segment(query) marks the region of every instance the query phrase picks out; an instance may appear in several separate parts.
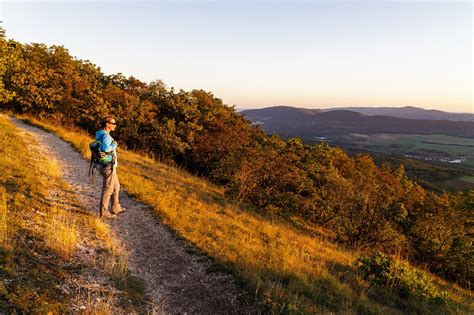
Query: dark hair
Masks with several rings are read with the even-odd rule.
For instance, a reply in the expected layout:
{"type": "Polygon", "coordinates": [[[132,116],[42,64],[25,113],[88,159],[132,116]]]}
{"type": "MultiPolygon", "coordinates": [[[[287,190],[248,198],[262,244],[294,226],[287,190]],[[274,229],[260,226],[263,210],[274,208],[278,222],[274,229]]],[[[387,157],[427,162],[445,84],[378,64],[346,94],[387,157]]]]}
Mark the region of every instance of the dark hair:
{"type": "Polygon", "coordinates": [[[102,129],[106,127],[106,124],[111,122],[111,121],[115,119],[111,116],[109,116],[102,118],[98,123],[98,127],[102,129]]]}

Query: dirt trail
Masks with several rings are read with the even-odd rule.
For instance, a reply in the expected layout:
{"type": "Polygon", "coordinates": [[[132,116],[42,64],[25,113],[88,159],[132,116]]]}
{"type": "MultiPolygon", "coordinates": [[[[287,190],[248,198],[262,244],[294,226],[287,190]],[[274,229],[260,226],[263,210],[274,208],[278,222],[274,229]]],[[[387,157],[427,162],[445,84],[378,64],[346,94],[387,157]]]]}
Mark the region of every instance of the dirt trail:
{"type": "MultiPolygon", "coordinates": [[[[121,203],[127,210],[116,219],[107,221],[128,252],[131,272],[145,281],[149,298],[160,313],[171,314],[242,314],[253,313],[252,308],[244,302],[243,294],[236,284],[235,280],[231,275],[217,272],[207,272],[212,262],[206,257],[192,253],[192,247],[180,240],[164,225],[156,218],[146,206],[129,196],[122,189],[120,197],[121,203]]],[[[70,184],[85,208],[96,213],[100,197],[100,190],[101,178],[95,177],[95,190],[91,186],[91,182],[88,172],[89,163],[67,143],[56,136],[40,129],[11,118],[12,122],[22,130],[34,136],[49,154],[60,162],[64,180],[70,184]]],[[[120,178],[120,165],[117,171],[120,178]]]]}

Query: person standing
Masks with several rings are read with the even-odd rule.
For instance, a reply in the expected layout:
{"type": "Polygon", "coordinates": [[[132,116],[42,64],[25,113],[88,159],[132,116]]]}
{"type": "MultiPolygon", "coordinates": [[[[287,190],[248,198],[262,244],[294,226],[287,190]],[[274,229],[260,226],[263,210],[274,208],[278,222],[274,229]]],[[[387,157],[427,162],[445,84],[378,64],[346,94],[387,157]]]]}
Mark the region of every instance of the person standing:
{"type": "Polygon", "coordinates": [[[117,155],[116,151],[117,147],[117,143],[110,134],[110,132],[115,131],[117,125],[115,119],[112,117],[105,117],[99,122],[99,126],[101,129],[96,132],[96,140],[101,143],[101,147],[100,172],[103,178],[103,182],[101,196],[100,200],[99,217],[111,218],[115,218],[117,214],[124,211],[120,204],[119,199],[120,184],[117,174],[117,155]],[[109,212],[109,202],[111,198],[111,208],[109,212]]]}

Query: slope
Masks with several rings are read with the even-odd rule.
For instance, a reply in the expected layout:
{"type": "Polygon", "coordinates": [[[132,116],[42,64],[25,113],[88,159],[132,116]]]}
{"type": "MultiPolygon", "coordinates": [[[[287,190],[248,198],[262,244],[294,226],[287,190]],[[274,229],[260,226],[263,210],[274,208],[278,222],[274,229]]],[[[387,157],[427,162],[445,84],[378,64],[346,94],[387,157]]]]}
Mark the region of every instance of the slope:
{"type": "MultiPolygon", "coordinates": [[[[351,313],[381,313],[398,314],[402,312],[427,312],[433,307],[416,300],[400,299],[396,294],[373,288],[352,265],[359,254],[341,248],[333,242],[332,235],[319,228],[296,221],[287,223],[275,216],[259,213],[258,209],[236,204],[224,198],[222,188],[211,185],[204,180],[192,176],[183,171],[132,152],[120,150],[120,178],[128,193],[145,203],[160,219],[180,236],[213,261],[207,270],[223,270],[232,272],[245,285],[249,292],[254,292],[254,303],[270,311],[288,313],[320,313],[324,312],[351,313]]],[[[435,306],[445,312],[463,312],[472,311],[472,294],[431,276],[437,288],[449,291],[449,305],[435,306]]],[[[29,121],[58,134],[86,156],[90,139],[86,134],[29,119],[29,121]]],[[[251,309],[240,309],[242,314],[251,309]]],[[[150,250],[146,257],[151,257],[150,250]]],[[[203,261],[206,256],[200,256],[203,261]]]]}
{"type": "Polygon", "coordinates": [[[55,156],[44,150],[38,137],[20,131],[4,117],[0,114],[0,313],[57,313],[80,312],[84,314],[120,314],[150,311],[145,302],[143,291],[138,280],[130,276],[127,269],[127,255],[106,225],[86,211],[79,202],[69,186],[61,177],[61,163],[55,156]]]}
{"type": "MultiPolygon", "coordinates": [[[[242,301],[241,296],[230,276],[217,272],[212,273],[208,272],[210,264],[207,258],[189,252],[186,245],[178,239],[147,210],[145,206],[124,193],[120,196],[122,205],[128,210],[116,220],[108,223],[128,253],[131,272],[133,276],[143,280],[148,290],[149,303],[159,310],[166,313],[236,313],[241,310],[246,311],[247,307],[242,301]]],[[[81,155],[74,151],[69,144],[61,140],[54,135],[16,120],[15,124],[22,129],[41,138],[41,144],[50,154],[54,154],[63,164],[64,178],[71,186],[77,197],[87,210],[95,214],[100,196],[100,187],[91,187],[91,181],[87,174],[88,164],[81,155]]]]}

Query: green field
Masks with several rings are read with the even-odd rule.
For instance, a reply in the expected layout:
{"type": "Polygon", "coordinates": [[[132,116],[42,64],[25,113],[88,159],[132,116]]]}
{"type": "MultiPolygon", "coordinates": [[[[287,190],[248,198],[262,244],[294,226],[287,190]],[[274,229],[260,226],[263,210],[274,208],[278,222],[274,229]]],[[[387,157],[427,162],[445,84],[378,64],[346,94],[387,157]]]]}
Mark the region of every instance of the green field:
{"type": "Polygon", "coordinates": [[[461,164],[472,166],[474,166],[474,159],[469,159],[467,160],[462,162],[461,164]]]}
{"type": "MultiPolygon", "coordinates": [[[[468,158],[474,158],[474,139],[463,138],[436,134],[432,135],[404,134],[375,134],[369,136],[367,141],[358,141],[358,143],[364,147],[387,151],[403,151],[403,153],[410,154],[418,153],[425,150],[442,152],[449,156],[462,156],[468,158]]],[[[474,160],[472,162],[474,165],[474,160]]]]}
{"type": "Polygon", "coordinates": [[[459,179],[459,180],[465,182],[469,183],[474,184],[474,176],[464,176],[460,178],[459,179]]]}

